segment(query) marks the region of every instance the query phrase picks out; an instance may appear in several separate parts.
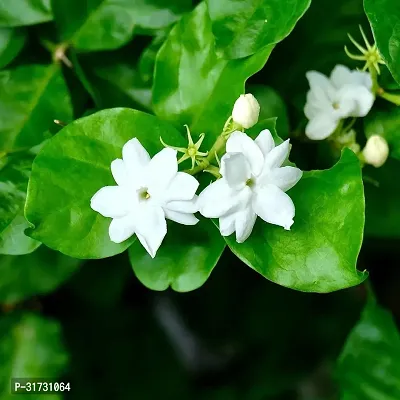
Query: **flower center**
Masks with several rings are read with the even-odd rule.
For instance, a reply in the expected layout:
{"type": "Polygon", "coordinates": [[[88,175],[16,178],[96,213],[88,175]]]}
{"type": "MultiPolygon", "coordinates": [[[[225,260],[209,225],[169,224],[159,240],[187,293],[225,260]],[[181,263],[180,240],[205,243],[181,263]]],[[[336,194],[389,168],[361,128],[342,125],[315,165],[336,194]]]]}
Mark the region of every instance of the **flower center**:
{"type": "Polygon", "coordinates": [[[150,194],[148,193],[148,189],[146,188],[141,188],[136,192],[138,193],[139,201],[144,201],[149,199],[150,198],[150,194]]]}
{"type": "Polygon", "coordinates": [[[247,178],[246,185],[249,186],[251,188],[254,186],[255,182],[253,178],[249,178],[248,180],[247,178]]]}
{"type": "Polygon", "coordinates": [[[333,102],[332,105],[332,107],[336,110],[340,108],[340,104],[337,102],[333,102]]]}
{"type": "Polygon", "coordinates": [[[191,157],[195,156],[197,152],[197,150],[195,146],[189,146],[187,150],[187,154],[191,157]]]}

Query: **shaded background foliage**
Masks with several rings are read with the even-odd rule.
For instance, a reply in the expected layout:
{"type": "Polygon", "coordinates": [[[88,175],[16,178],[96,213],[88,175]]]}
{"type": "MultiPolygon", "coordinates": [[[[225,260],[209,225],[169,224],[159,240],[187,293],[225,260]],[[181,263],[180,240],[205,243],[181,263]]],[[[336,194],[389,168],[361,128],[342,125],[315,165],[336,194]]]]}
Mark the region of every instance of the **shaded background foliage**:
{"type": "MultiPolygon", "coordinates": [[[[19,376],[49,376],[71,381],[71,392],[64,397],[74,399],[124,399],[128,398],[286,400],[379,399],[398,400],[400,396],[400,338],[395,324],[400,325],[400,273],[398,268],[400,227],[399,186],[393,186],[400,168],[398,156],[378,170],[366,168],[363,175],[380,182],[379,188],[365,180],[367,218],[364,243],[359,259],[359,270],[367,269],[371,274],[367,284],[325,295],[296,292],[269,282],[245,266],[227,248],[205,285],[191,293],[151,292],[134,277],[127,253],[103,260],[78,261],[41,246],[31,253],[21,246],[35,247],[36,243],[19,243],[12,253],[1,250],[15,245],[0,240],[0,360],[0,399],[9,399],[9,378],[19,376]],[[379,307],[367,292],[367,286],[374,290],[379,307]]],[[[33,146],[57,133],[60,127],[53,123],[54,115],[66,123],[104,108],[127,106],[152,113],[151,95],[155,59],[174,22],[196,5],[189,1],[140,0],[134,13],[125,12],[128,0],[87,2],[88,8],[81,7],[82,1],[0,0],[0,148],[33,146]],[[74,66],[51,62],[55,44],[66,40],[74,45],[65,54],[74,66]],[[29,133],[35,130],[43,134],[38,141],[29,133]],[[91,17],[90,8],[98,10],[91,17]]],[[[302,110],[307,89],[305,72],[312,69],[328,73],[336,63],[350,64],[343,50],[349,32],[356,36],[359,24],[369,27],[361,0],[314,1],[289,37],[277,45],[264,68],[249,79],[245,87],[260,100],[264,119],[277,116],[277,129],[281,137],[296,136],[305,124],[302,110]]],[[[294,138],[293,159],[302,169],[331,167],[334,162],[323,147],[294,138]]],[[[393,110],[378,102],[377,112],[365,121],[366,134],[378,124],[395,143],[398,120],[393,110]]],[[[217,46],[224,41],[231,43],[227,51],[231,63],[244,55],[237,52],[235,39],[216,25],[217,46]]],[[[27,178],[19,166],[21,195],[10,202],[21,216],[27,178]]],[[[253,46],[244,46],[246,56],[255,52],[253,46]]],[[[389,7],[394,1],[384,0],[380,7],[389,7]]],[[[400,10],[393,5],[392,13],[400,18],[400,10]]]]}

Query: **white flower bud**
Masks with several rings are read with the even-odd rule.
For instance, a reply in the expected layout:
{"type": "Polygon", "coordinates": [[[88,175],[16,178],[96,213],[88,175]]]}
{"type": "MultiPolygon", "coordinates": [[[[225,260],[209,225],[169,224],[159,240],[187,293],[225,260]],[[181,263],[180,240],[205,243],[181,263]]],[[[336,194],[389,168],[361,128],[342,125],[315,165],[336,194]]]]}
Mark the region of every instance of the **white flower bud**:
{"type": "Polygon", "coordinates": [[[251,94],[246,94],[240,96],[236,101],[233,108],[232,114],[232,118],[235,123],[241,126],[246,129],[250,128],[255,125],[258,121],[260,110],[260,106],[258,102],[255,97],[251,94]]]}
{"type": "Polygon", "coordinates": [[[381,136],[377,135],[373,135],[368,139],[365,147],[362,152],[365,162],[372,165],[377,168],[382,166],[386,161],[388,157],[389,153],[389,147],[387,141],[381,136]]]}

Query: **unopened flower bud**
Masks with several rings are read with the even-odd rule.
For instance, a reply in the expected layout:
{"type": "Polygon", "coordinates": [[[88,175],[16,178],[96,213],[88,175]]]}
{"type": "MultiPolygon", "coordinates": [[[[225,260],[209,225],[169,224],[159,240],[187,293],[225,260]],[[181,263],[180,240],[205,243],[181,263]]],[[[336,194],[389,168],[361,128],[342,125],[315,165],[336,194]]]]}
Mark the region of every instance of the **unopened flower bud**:
{"type": "Polygon", "coordinates": [[[382,166],[386,161],[388,157],[389,153],[389,147],[387,141],[381,136],[377,135],[373,135],[368,139],[365,147],[362,152],[365,162],[372,165],[377,168],[382,166]]]}
{"type": "Polygon", "coordinates": [[[260,110],[260,106],[258,102],[255,97],[251,94],[240,95],[240,96],[236,101],[233,108],[232,114],[232,118],[235,123],[241,126],[246,129],[250,128],[255,125],[258,121],[260,110]]]}

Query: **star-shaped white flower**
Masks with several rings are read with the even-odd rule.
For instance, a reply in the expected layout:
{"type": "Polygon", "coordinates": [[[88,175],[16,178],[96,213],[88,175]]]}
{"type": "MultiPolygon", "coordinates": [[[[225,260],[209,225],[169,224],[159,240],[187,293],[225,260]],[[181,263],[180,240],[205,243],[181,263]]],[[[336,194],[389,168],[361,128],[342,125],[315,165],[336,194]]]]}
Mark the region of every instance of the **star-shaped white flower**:
{"type": "Polygon", "coordinates": [[[364,117],[368,113],[372,106],[374,101],[374,96],[372,92],[372,80],[369,73],[355,70],[353,71],[342,65],[337,65],[333,70],[329,78],[321,73],[314,71],[307,72],[306,76],[310,85],[310,89],[307,95],[307,101],[304,110],[305,114],[309,121],[306,127],[306,134],[310,139],[317,140],[323,140],[330,136],[335,130],[340,120],[349,117],[364,117]]]}
{"type": "Polygon", "coordinates": [[[244,133],[236,131],[232,133],[226,144],[226,153],[221,160],[221,173],[222,177],[207,187],[199,196],[198,202],[200,214],[210,218],[219,218],[220,231],[223,236],[228,236],[236,231],[236,239],[238,243],[244,242],[252,232],[257,216],[269,223],[281,226],[289,230],[292,224],[295,213],[295,208],[291,199],[285,192],[294,186],[300,179],[303,172],[297,168],[289,166],[280,167],[288,159],[289,150],[289,140],[275,147],[274,141],[269,130],[263,130],[254,141],[244,133]]]}
{"type": "Polygon", "coordinates": [[[179,172],[175,150],[168,148],[162,150],[151,159],[148,153],[136,137],[125,144],[122,151],[123,158],[114,160],[111,164],[111,171],[117,186],[107,186],[100,189],[91,199],[91,208],[105,217],[113,218],[109,228],[109,235],[111,240],[116,243],[121,243],[135,234],[150,255],[153,259],[167,232],[166,218],[185,225],[195,225],[199,220],[192,214],[197,212],[197,197],[195,193],[199,184],[195,178],[187,173],[179,172]]]}

